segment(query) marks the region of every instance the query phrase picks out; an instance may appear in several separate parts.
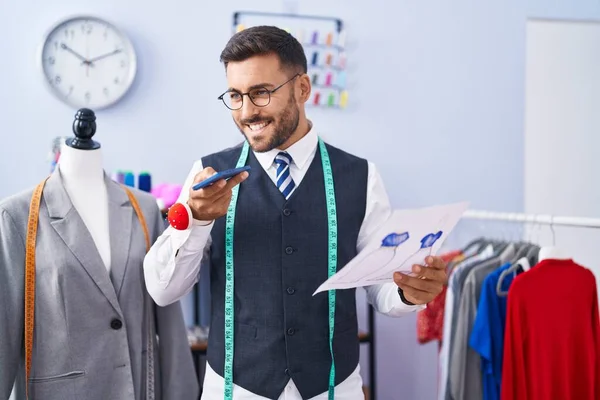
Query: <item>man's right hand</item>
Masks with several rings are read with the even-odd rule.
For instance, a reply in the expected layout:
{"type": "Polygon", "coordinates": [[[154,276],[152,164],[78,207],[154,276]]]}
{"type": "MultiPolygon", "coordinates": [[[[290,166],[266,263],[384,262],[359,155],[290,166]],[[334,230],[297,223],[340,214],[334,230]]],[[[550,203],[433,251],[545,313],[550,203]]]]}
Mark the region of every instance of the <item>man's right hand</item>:
{"type": "Polygon", "coordinates": [[[197,190],[193,190],[194,185],[217,173],[212,167],[206,167],[196,175],[189,193],[189,199],[187,203],[191,210],[194,219],[204,221],[211,221],[223,216],[226,214],[232,197],[232,189],[247,178],[249,174],[245,171],[231,178],[227,181],[222,179],[207,187],[197,190]]]}

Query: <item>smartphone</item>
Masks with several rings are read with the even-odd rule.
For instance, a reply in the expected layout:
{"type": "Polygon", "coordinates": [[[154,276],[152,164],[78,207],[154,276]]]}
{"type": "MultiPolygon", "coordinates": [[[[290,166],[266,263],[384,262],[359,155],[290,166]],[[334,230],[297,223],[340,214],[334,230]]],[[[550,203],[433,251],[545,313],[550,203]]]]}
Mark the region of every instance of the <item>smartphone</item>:
{"type": "Polygon", "coordinates": [[[211,185],[218,181],[222,179],[228,180],[233,177],[244,171],[248,171],[252,168],[249,166],[244,166],[239,168],[235,168],[219,172],[208,178],[198,183],[193,186],[193,190],[198,190],[211,185]]]}

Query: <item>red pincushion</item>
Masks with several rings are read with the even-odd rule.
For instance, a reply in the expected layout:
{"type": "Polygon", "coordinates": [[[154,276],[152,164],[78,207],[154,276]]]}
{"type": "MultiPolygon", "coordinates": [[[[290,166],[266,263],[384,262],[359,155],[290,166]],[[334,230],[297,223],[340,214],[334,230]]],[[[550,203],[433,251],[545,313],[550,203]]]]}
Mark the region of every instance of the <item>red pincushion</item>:
{"type": "Polygon", "coordinates": [[[192,223],[192,216],[191,211],[186,204],[176,203],[170,207],[168,212],[167,217],[169,223],[174,229],[179,230],[188,230],[192,223]]]}

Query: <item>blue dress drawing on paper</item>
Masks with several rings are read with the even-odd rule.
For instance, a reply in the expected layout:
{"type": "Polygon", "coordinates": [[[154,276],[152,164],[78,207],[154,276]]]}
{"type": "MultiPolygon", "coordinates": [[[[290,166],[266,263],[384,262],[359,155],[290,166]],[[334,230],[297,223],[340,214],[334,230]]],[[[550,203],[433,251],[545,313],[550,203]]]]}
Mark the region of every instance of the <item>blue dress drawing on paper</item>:
{"type": "Polygon", "coordinates": [[[382,241],[381,247],[393,247],[394,249],[394,254],[397,247],[408,240],[409,238],[409,234],[408,232],[404,232],[402,233],[391,233],[384,237],[382,241]]]}
{"type": "Polygon", "coordinates": [[[426,234],[420,241],[420,246],[418,250],[403,261],[395,260],[396,251],[399,245],[408,239],[409,234],[406,232],[406,240],[401,240],[392,234],[383,239],[381,248],[388,247],[394,250],[393,251],[389,258],[381,268],[379,268],[367,277],[366,280],[383,280],[391,278],[394,272],[399,270],[409,274],[413,264],[421,264],[427,256],[431,254],[432,247],[443,235],[443,231],[437,231],[439,232],[426,234]]]}
{"type": "Polygon", "coordinates": [[[364,278],[370,280],[379,275],[385,270],[386,272],[388,265],[395,259],[398,248],[410,238],[409,232],[403,232],[401,233],[391,233],[387,235],[382,239],[381,246],[374,251],[371,255],[375,255],[378,262],[382,266],[364,278]]]}
{"type": "Polygon", "coordinates": [[[440,239],[443,233],[442,231],[438,231],[437,233],[431,233],[427,235],[421,239],[421,249],[431,248],[438,239],[440,239]]]}
{"type": "MultiPolygon", "coordinates": [[[[365,258],[362,262],[368,264],[376,260],[380,265],[383,257],[383,268],[394,259],[397,249],[410,238],[409,232],[396,233],[392,232],[383,238],[380,246],[376,248],[369,254],[365,258]]],[[[349,282],[355,282],[361,278],[355,277],[354,276],[352,268],[351,270],[343,270],[339,273],[340,278],[349,282]]],[[[379,273],[381,268],[370,275],[379,273]]]]}

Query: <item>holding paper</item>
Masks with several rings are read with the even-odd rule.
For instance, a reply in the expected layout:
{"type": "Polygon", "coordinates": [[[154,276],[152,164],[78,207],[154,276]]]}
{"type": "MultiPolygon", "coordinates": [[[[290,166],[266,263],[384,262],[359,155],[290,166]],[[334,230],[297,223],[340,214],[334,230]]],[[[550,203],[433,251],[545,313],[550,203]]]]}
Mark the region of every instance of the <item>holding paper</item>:
{"type": "Polygon", "coordinates": [[[393,272],[401,272],[412,275],[411,268],[413,264],[421,264],[428,255],[436,255],[446,238],[456,225],[468,207],[467,201],[453,204],[408,210],[398,210],[394,211],[384,225],[377,230],[366,247],[338,272],[322,284],[313,294],[333,289],[344,289],[393,282],[393,272]]]}

